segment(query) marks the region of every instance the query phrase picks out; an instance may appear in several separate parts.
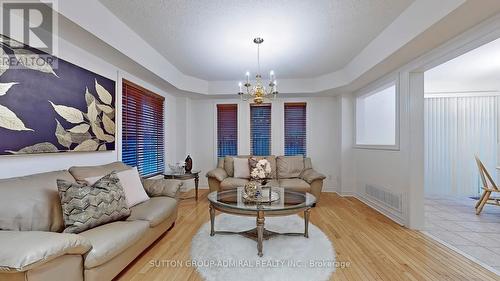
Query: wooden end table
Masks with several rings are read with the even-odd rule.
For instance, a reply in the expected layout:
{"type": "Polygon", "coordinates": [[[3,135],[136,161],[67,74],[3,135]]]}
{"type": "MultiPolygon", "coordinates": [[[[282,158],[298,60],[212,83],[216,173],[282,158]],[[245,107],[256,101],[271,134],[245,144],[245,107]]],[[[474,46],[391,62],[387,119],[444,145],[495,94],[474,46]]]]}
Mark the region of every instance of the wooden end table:
{"type": "Polygon", "coordinates": [[[195,196],[196,202],[198,199],[198,194],[199,176],[200,170],[195,170],[188,173],[181,173],[165,172],[163,175],[165,179],[187,180],[194,179],[195,187],[195,196]]]}

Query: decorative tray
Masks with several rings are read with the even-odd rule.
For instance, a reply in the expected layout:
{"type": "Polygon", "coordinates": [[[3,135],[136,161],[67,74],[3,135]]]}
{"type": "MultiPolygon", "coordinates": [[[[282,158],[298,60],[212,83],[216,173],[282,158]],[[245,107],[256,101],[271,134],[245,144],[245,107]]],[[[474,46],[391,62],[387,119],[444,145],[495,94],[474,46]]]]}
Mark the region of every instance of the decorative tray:
{"type": "Polygon", "coordinates": [[[262,191],[262,196],[260,197],[249,196],[245,193],[243,193],[243,199],[248,202],[272,202],[276,201],[280,199],[280,196],[278,192],[272,191],[269,199],[269,191],[268,189],[262,191]]]}

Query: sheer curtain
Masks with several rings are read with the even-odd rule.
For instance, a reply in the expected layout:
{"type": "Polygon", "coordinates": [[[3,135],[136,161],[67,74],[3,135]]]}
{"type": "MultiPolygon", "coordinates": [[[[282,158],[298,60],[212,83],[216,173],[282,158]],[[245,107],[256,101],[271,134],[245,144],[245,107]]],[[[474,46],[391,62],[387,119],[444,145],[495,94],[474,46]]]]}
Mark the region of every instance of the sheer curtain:
{"type": "Polygon", "coordinates": [[[480,96],[463,95],[449,96],[426,96],[425,103],[425,190],[426,194],[442,194],[462,196],[468,196],[479,195],[479,177],[476,164],[473,156],[477,154],[495,179],[497,175],[497,165],[498,151],[497,147],[498,133],[499,96],[491,94],[480,96]]]}

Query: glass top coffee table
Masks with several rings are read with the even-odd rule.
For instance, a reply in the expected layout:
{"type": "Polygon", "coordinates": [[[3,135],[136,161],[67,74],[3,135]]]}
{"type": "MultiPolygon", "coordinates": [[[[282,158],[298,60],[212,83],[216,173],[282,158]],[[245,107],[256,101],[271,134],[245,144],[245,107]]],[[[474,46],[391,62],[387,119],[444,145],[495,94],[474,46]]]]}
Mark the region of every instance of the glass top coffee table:
{"type": "MultiPolygon", "coordinates": [[[[300,236],[308,237],[308,227],[310,210],[316,202],[316,198],[312,194],[305,192],[292,191],[275,187],[271,190],[279,194],[279,199],[273,202],[266,201],[256,202],[251,202],[247,201],[243,198],[244,190],[243,186],[238,188],[224,191],[214,191],[208,195],[211,226],[210,236],[217,234],[237,234],[257,241],[258,256],[263,256],[263,241],[277,235],[300,236]],[[295,214],[300,212],[304,212],[304,233],[278,233],[264,229],[265,216],[283,216],[295,214]],[[215,231],[214,219],[215,219],[215,210],[225,213],[244,216],[251,216],[256,217],[256,228],[239,232],[225,231],[215,231]]],[[[263,193],[269,192],[268,188],[264,188],[263,193]]]]}

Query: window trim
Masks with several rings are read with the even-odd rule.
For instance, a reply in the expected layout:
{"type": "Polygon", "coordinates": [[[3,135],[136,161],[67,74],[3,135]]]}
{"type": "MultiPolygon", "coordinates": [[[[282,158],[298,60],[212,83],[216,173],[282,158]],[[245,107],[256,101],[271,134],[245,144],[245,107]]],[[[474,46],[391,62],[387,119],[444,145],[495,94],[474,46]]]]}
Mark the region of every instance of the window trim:
{"type": "Polygon", "coordinates": [[[400,106],[401,108],[400,99],[400,81],[399,77],[397,78],[391,77],[391,79],[386,80],[373,86],[360,91],[354,97],[354,111],[353,126],[354,130],[353,143],[353,148],[356,149],[377,150],[396,151],[400,151],[400,106]],[[358,114],[357,102],[358,98],[368,96],[377,93],[390,87],[395,85],[395,124],[395,145],[362,144],[358,144],[357,139],[357,112],[358,114]]]}
{"type": "MultiPolygon", "coordinates": [[[[219,159],[218,151],[219,153],[218,140],[218,106],[221,105],[236,105],[236,127],[237,131],[236,138],[236,154],[235,156],[239,155],[240,147],[240,109],[240,104],[237,102],[216,102],[214,105],[214,111],[215,109],[214,117],[215,135],[214,139],[215,149],[215,159],[219,159]]],[[[223,158],[225,157],[220,157],[223,158]]]]}
{"type": "Polygon", "coordinates": [[[250,155],[254,155],[252,142],[253,144],[252,135],[252,112],[251,108],[253,107],[266,106],[270,107],[270,121],[269,138],[270,136],[269,143],[269,155],[272,155],[273,143],[273,139],[272,135],[273,131],[273,121],[272,123],[273,117],[272,119],[273,113],[273,108],[272,103],[264,103],[260,104],[252,103],[248,106],[249,113],[248,115],[249,127],[249,147],[250,155]]]}
{"type": "MultiPolygon", "coordinates": [[[[166,161],[167,163],[166,154],[167,149],[166,146],[166,111],[166,98],[159,94],[124,77],[121,77],[120,90],[120,125],[119,129],[120,145],[120,150],[119,157],[120,161],[123,161],[123,147],[124,131],[123,127],[124,117],[123,112],[124,108],[123,103],[125,87],[127,83],[129,87],[134,88],[141,90],[143,95],[158,99],[162,101],[162,108],[163,106],[162,115],[162,127],[163,135],[162,148],[163,150],[161,155],[162,157],[163,170],[165,169],[166,161]]],[[[139,175],[144,178],[148,178],[156,176],[161,174],[165,171],[157,171],[153,174],[139,175]]]]}
{"type": "Polygon", "coordinates": [[[222,104],[236,104],[237,106],[237,152],[239,156],[241,149],[241,124],[243,116],[241,110],[243,108],[240,100],[224,100],[222,101],[213,101],[211,105],[213,109],[213,124],[214,128],[213,141],[213,163],[217,164],[219,159],[218,155],[217,138],[217,105],[222,104]]]}
{"type": "Polygon", "coordinates": [[[309,116],[308,103],[305,101],[286,101],[284,102],[283,103],[283,134],[283,155],[286,155],[286,119],[285,121],[286,115],[286,105],[304,105],[305,109],[305,152],[304,157],[307,157],[309,140],[309,128],[310,130],[309,121],[309,116]]]}

